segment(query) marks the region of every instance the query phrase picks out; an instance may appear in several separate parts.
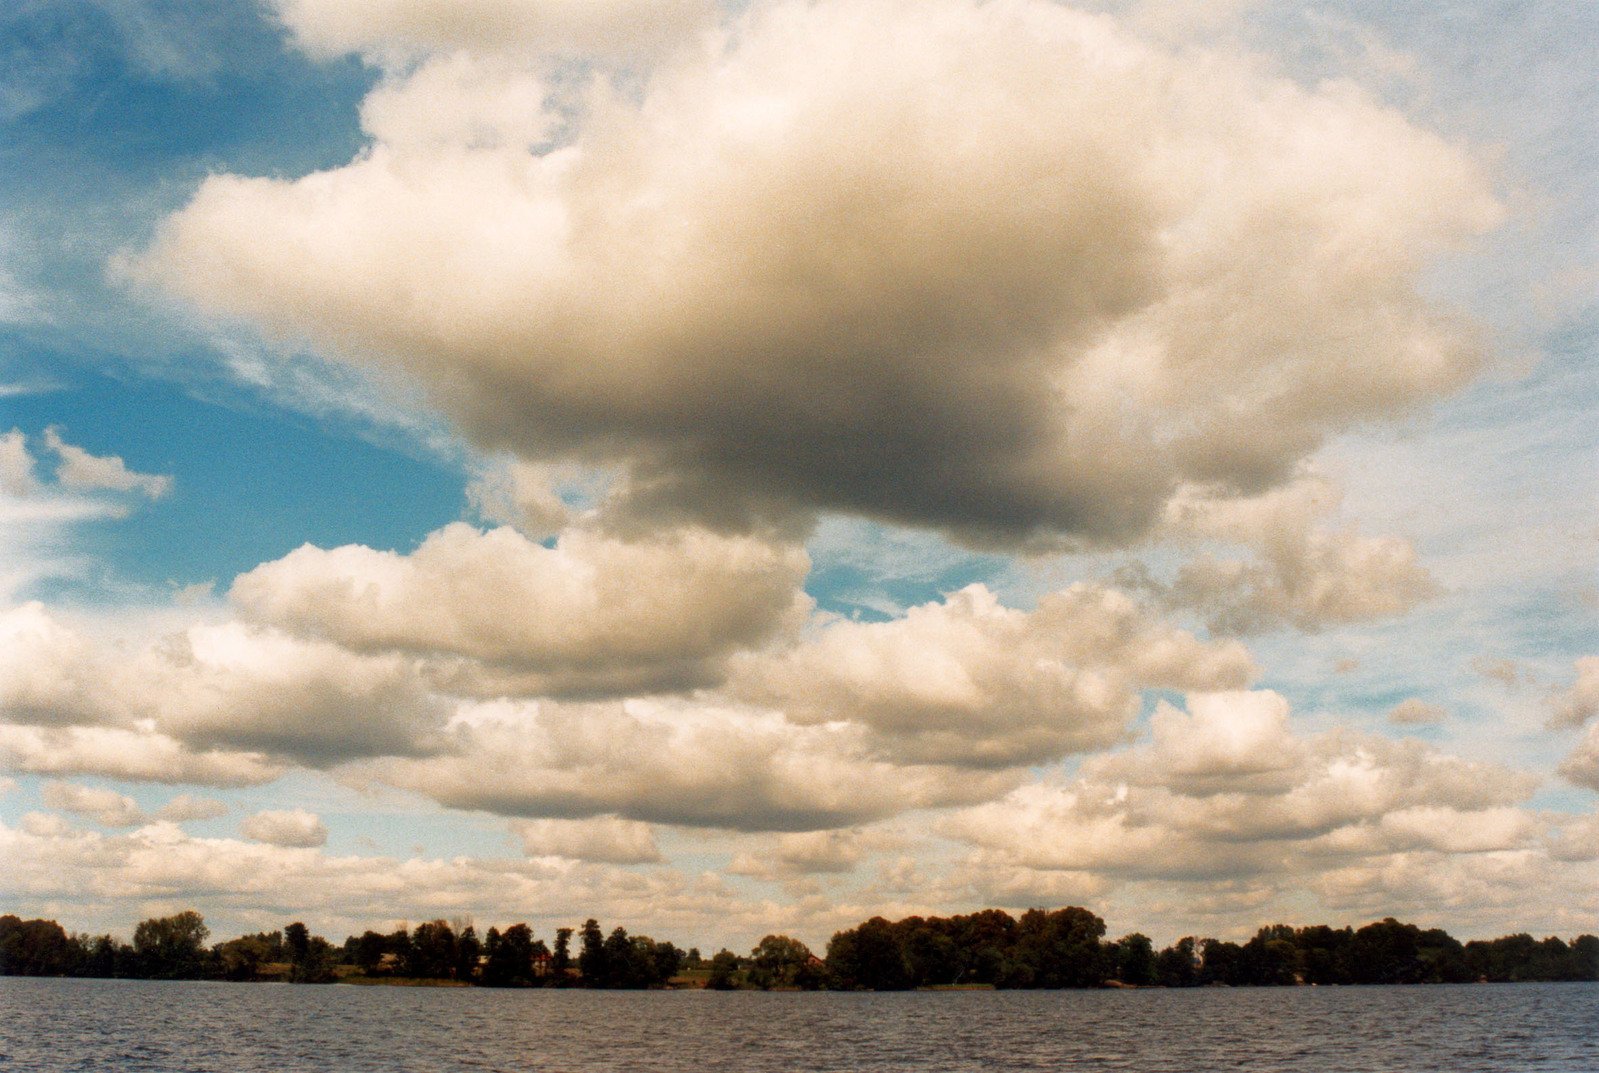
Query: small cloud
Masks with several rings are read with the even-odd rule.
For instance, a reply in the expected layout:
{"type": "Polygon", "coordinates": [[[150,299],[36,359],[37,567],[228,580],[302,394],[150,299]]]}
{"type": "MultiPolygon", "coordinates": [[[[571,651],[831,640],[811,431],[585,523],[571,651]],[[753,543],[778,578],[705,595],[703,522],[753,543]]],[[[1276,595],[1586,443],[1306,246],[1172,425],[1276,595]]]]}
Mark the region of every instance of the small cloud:
{"type": "Polygon", "coordinates": [[[249,817],[241,824],[241,832],[247,839],[287,848],[311,848],[326,845],[328,830],[316,814],[300,809],[279,811],[263,811],[249,817]]]}
{"type": "Polygon", "coordinates": [[[52,781],[44,785],[41,798],[47,808],[72,813],[108,827],[134,827],[148,822],[148,818],[133,799],[111,790],[86,787],[64,782],[52,781]]]}
{"type": "Polygon", "coordinates": [[[1599,656],[1585,656],[1575,660],[1576,679],[1570,688],[1556,693],[1548,700],[1552,712],[1550,723],[1554,727],[1579,727],[1599,713],[1599,656]]]}
{"type": "Polygon", "coordinates": [[[530,856],[554,856],[572,859],[623,865],[658,862],[662,859],[650,824],[610,816],[583,820],[545,819],[512,823],[512,828],[522,839],[525,852],[530,856]]]}
{"type": "Polygon", "coordinates": [[[182,794],[175,797],[154,814],[157,819],[175,823],[218,818],[229,811],[229,805],[216,799],[195,797],[187,794],[182,794]]]}
{"type": "Polygon", "coordinates": [[[58,815],[39,812],[29,812],[23,816],[20,822],[21,829],[27,834],[37,838],[60,838],[71,834],[74,829],[66,819],[58,815]]]}
{"type": "Polygon", "coordinates": [[[172,599],[175,604],[182,607],[191,607],[208,603],[214,596],[215,580],[208,580],[184,585],[180,585],[174,581],[167,582],[172,588],[172,599]]]}
{"type": "Polygon", "coordinates": [[[1388,714],[1388,721],[1397,725],[1436,725],[1442,723],[1448,716],[1447,710],[1437,705],[1428,703],[1416,698],[1409,698],[1394,707],[1388,714]]]}
{"type": "Polygon", "coordinates": [[[34,459],[27,448],[25,436],[20,430],[15,429],[0,435],[0,492],[15,496],[26,496],[36,489],[37,483],[33,473],[34,459]]]}
{"type": "Polygon", "coordinates": [[[144,474],[129,470],[120,456],[95,456],[80,447],[65,442],[53,425],[44,434],[47,446],[61,458],[56,473],[58,481],[64,486],[85,489],[104,489],[116,491],[136,491],[152,499],[163,498],[171,489],[174,479],[168,475],[144,474]]]}
{"type": "Polygon", "coordinates": [[[1344,658],[1336,661],[1333,667],[1334,673],[1342,675],[1352,673],[1360,668],[1362,662],[1357,658],[1344,658]]]}
{"type": "Polygon", "coordinates": [[[56,392],[64,389],[62,384],[52,381],[41,379],[32,379],[23,381],[7,382],[0,382],[0,398],[11,398],[56,392]]]}
{"type": "Polygon", "coordinates": [[[1481,676],[1500,683],[1508,689],[1517,689],[1524,682],[1524,672],[1518,663],[1509,659],[1480,656],[1471,661],[1471,669],[1481,676]]]}

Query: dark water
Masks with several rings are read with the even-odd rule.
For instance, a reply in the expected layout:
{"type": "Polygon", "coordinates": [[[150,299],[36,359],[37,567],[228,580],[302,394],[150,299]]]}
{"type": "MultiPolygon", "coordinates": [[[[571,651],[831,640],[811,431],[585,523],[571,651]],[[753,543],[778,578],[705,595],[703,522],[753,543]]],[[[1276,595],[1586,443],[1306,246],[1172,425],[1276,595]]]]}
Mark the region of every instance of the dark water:
{"type": "Polygon", "coordinates": [[[618,993],[175,983],[0,978],[0,1069],[249,1073],[324,1070],[340,1073],[445,1073],[449,1071],[736,1071],[744,1073],[819,1071],[1128,1070],[1181,1073],[1220,1070],[1392,1073],[1554,1070],[1599,1073],[1599,985],[1583,984],[1151,991],[864,994],[618,993]]]}

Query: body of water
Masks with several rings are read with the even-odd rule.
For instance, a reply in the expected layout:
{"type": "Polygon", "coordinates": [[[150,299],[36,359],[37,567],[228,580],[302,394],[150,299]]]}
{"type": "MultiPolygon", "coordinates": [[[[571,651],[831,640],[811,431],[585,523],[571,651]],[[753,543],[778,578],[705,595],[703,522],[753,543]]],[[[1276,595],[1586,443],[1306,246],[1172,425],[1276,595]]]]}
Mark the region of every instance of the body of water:
{"type": "Polygon", "coordinates": [[[100,1073],[286,1073],[314,1069],[346,1073],[450,1073],[454,1071],[802,1073],[806,1071],[1220,1071],[1335,1073],[1511,1073],[1524,1070],[1599,1072],[1599,984],[1034,992],[952,992],[895,994],[534,991],[0,978],[0,1070],[100,1073]]]}

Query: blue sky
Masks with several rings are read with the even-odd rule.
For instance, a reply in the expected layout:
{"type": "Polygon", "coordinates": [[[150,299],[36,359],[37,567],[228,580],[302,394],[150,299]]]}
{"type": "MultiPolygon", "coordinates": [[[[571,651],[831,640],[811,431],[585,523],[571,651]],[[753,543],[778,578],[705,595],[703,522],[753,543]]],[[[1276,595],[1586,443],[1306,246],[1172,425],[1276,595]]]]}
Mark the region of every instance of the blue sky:
{"type": "Polygon", "coordinates": [[[711,3],[629,0],[599,14],[537,0],[395,5],[99,0],[22,3],[0,19],[0,419],[7,663],[0,657],[0,824],[21,868],[0,899],[77,927],[127,930],[143,914],[198,905],[222,931],[304,914],[329,931],[439,914],[558,924],[593,911],[705,947],[785,929],[815,943],[861,915],[1074,902],[1157,936],[1245,931],[1277,911],[1345,922],[1395,913],[1469,933],[1576,929],[1599,913],[1595,372],[1599,322],[1599,93],[1585,57],[1599,14],[1534,0],[1420,10],[1377,3],[1014,3],[711,3]],[[222,804],[160,813],[179,794],[222,804]],[[228,886],[217,869],[272,876],[228,886]]]}

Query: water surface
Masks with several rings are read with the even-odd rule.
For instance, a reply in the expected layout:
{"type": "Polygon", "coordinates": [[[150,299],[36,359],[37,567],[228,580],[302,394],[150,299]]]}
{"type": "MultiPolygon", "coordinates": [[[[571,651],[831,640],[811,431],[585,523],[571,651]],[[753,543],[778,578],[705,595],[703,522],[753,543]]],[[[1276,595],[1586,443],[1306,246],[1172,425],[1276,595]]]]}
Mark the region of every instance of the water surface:
{"type": "Polygon", "coordinates": [[[319,1070],[341,1073],[443,1073],[492,1071],[804,1073],[808,1071],[976,1071],[1134,1070],[1149,1073],[1249,1070],[1253,1073],[1510,1073],[1525,1070],[1599,1072],[1599,984],[1035,992],[957,992],[892,994],[536,991],[0,978],[0,1070],[111,1073],[284,1073],[319,1070]]]}

